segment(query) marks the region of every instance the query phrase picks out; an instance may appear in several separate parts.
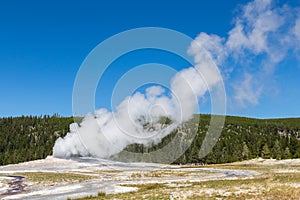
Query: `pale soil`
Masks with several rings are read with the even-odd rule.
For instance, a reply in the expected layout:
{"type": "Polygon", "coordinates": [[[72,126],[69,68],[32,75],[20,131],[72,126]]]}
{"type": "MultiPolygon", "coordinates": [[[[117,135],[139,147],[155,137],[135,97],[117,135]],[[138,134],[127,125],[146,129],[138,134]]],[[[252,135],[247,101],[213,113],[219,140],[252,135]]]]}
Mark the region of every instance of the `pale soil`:
{"type": "MultiPolygon", "coordinates": [[[[201,168],[192,168],[159,164],[147,163],[122,163],[109,161],[100,159],[88,158],[60,159],[51,157],[47,157],[46,159],[27,162],[14,165],[0,166],[0,172],[1,176],[0,181],[0,194],[3,194],[8,188],[8,183],[10,179],[7,175],[20,175],[25,176],[25,182],[28,186],[26,191],[18,194],[6,196],[2,196],[2,199],[58,199],[77,198],[92,195],[96,195],[101,191],[110,194],[129,192],[139,190],[134,185],[158,183],[163,183],[174,189],[170,195],[170,199],[184,199],[193,195],[195,191],[189,189],[192,182],[201,182],[215,180],[234,180],[251,179],[254,177],[261,176],[264,172],[259,170],[243,168],[226,169],[218,165],[201,168]],[[36,180],[34,183],[27,180],[36,180]],[[42,174],[43,179],[39,179],[42,174]],[[51,177],[51,179],[47,180],[47,177],[51,177]]],[[[281,166],[280,168],[275,168],[273,171],[277,173],[296,173],[300,171],[300,167],[293,168],[283,167],[282,166],[300,166],[300,159],[280,160],[276,160],[252,159],[254,160],[245,161],[231,164],[231,166],[281,166]]],[[[229,192],[228,195],[243,193],[258,193],[261,192],[254,187],[246,188],[238,187],[229,192]]],[[[199,188],[196,192],[208,195],[215,193],[219,193],[226,196],[226,189],[199,188]]],[[[300,183],[293,183],[288,186],[298,188],[300,183]]]]}
{"type": "Polygon", "coordinates": [[[234,163],[238,165],[245,164],[251,164],[267,166],[280,165],[290,166],[295,165],[299,165],[300,167],[300,159],[287,159],[283,160],[269,159],[258,158],[256,159],[248,160],[240,162],[238,162],[234,163]]]}

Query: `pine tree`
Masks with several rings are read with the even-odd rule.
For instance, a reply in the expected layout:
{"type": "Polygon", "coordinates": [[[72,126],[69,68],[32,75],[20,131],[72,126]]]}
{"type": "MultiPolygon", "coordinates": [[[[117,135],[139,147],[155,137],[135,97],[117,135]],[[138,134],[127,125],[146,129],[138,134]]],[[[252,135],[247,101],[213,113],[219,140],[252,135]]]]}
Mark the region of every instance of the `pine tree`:
{"type": "Polygon", "coordinates": [[[272,150],[273,154],[273,158],[277,158],[275,159],[280,160],[282,156],[282,154],[280,144],[278,140],[277,139],[272,150]]]}
{"type": "Polygon", "coordinates": [[[270,152],[269,148],[267,144],[266,143],[263,147],[261,154],[261,157],[267,159],[271,158],[270,157],[270,152]]]}
{"type": "Polygon", "coordinates": [[[286,159],[290,159],[291,157],[291,155],[289,147],[286,147],[284,153],[284,158],[286,159]]]}
{"type": "Polygon", "coordinates": [[[248,159],[249,157],[249,149],[246,143],[247,142],[243,142],[243,149],[242,153],[243,159],[248,159]]]}

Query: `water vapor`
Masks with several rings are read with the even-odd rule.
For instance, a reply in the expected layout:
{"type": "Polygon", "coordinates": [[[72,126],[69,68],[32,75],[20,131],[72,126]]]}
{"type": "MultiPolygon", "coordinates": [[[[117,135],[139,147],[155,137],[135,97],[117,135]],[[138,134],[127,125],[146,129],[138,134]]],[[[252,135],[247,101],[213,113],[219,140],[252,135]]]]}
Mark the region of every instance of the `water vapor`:
{"type": "Polygon", "coordinates": [[[137,92],[132,95],[125,98],[117,107],[115,112],[111,112],[104,108],[98,110],[94,113],[88,113],[80,124],[74,123],[70,125],[70,132],[63,138],[59,138],[55,143],[52,154],[56,157],[68,158],[74,156],[93,156],[101,158],[107,158],[120,152],[127,146],[134,143],[147,145],[160,143],[161,139],[172,132],[179,124],[190,119],[197,112],[198,106],[198,99],[222,80],[217,67],[210,56],[207,52],[199,48],[197,52],[189,52],[195,59],[196,66],[178,71],[170,81],[170,92],[166,91],[163,87],[156,85],[150,87],[145,90],[145,93],[137,92]]]}
{"type": "Polygon", "coordinates": [[[147,145],[158,143],[181,123],[189,120],[198,108],[198,99],[219,83],[223,81],[216,65],[218,65],[226,82],[230,82],[227,86],[232,105],[243,107],[259,104],[259,97],[271,82],[276,66],[290,54],[299,54],[300,38],[300,15],[299,8],[292,8],[286,4],[280,5],[270,0],[254,0],[240,7],[233,21],[233,26],[228,32],[227,36],[223,37],[214,34],[200,33],[191,43],[187,52],[194,57],[195,66],[179,71],[170,81],[170,91],[168,92],[158,85],[147,88],[143,93],[137,92],[127,97],[117,106],[116,111],[112,112],[105,109],[99,109],[94,114],[88,113],[80,125],[75,123],[70,125],[70,131],[66,137],[57,140],[53,149],[54,157],[68,157],[76,155],[86,156],[90,155],[105,158],[109,157],[120,152],[127,146],[135,143],[147,145]]]}

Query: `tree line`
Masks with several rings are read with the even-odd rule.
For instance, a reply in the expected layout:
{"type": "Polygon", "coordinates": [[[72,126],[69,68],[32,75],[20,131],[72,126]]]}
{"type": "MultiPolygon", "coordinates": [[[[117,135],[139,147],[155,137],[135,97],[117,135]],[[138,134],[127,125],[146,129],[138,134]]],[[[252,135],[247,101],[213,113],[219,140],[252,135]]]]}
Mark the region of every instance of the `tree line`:
{"type": "Polygon", "coordinates": [[[63,136],[67,133],[69,128],[69,124],[73,122],[73,117],[61,117],[57,115],[49,116],[48,114],[43,116],[30,116],[12,117],[0,118],[0,165],[3,165],[16,163],[45,158],[47,156],[52,154],[52,150],[54,143],[58,137],[63,136]]]}
{"type": "MultiPolygon", "coordinates": [[[[143,153],[145,159],[149,153],[163,149],[164,146],[169,145],[171,150],[162,155],[179,153],[175,151],[182,151],[182,155],[173,162],[175,164],[200,163],[210,164],[215,163],[224,163],[238,161],[260,157],[267,158],[283,159],[294,158],[300,158],[300,118],[280,119],[270,119],[268,120],[227,116],[222,131],[221,136],[217,138],[212,138],[216,143],[211,151],[206,156],[201,156],[201,149],[204,139],[207,136],[211,115],[194,115],[194,118],[183,124],[163,139],[160,143],[147,145],[135,144],[129,145],[119,154],[115,156],[115,158],[127,152],[143,153]],[[173,141],[176,136],[176,142],[173,141]]],[[[67,133],[69,129],[69,124],[74,122],[74,117],[61,117],[57,115],[50,116],[46,115],[44,116],[29,116],[0,118],[0,165],[16,163],[44,158],[52,154],[52,149],[55,142],[58,137],[64,137],[67,133]]],[[[143,161],[127,156],[125,161],[143,161]]],[[[163,157],[153,161],[164,160],[163,157]]],[[[168,124],[172,122],[167,120],[168,124]]]]}
{"type": "MultiPolygon", "coordinates": [[[[206,164],[225,163],[245,160],[260,157],[268,159],[269,158],[279,159],[300,158],[300,118],[274,119],[255,119],[251,118],[227,116],[219,138],[212,138],[216,143],[210,152],[204,156],[201,155],[201,149],[204,139],[208,133],[208,130],[211,117],[210,115],[196,115],[191,120],[175,130],[168,136],[163,139],[161,143],[157,144],[144,145],[138,144],[129,145],[124,151],[144,153],[146,155],[163,147],[169,144],[173,145],[174,152],[173,150],[168,153],[171,155],[180,148],[190,145],[185,152],[177,159],[172,163],[176,164],[199,163],[206,164]],[[176,136],[181,138],[176,143],[172,143],[173,139],[176,136]],[[199,118],[199,123],[197,124],[190,122],[197,121],[195,118],[199,118]]],[[[125,157],[127,159],[135,161],[135,158],[125,157]]],[[[150,158],[153,160],[160,160],[157,158],[150,158]]],[[[160,154],[159,156],[166,156],[166,154],[160,154]]],[[[164,160],[164,158],[159,159],[164,160]]]]}

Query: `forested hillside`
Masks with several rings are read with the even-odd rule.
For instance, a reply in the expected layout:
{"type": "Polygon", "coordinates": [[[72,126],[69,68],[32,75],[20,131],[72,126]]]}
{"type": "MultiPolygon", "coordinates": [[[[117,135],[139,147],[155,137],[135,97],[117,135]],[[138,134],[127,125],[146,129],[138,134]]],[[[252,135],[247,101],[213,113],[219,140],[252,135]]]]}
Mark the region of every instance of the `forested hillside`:
{"type": "Polygon", "coordinates": [[[55,142],[58,137],[63,136],[67,133],[69,128],[69,124],[74,121],[72,117],[66,118],[59,117],[55,115],[54,116],[50,116],[45,116],[38,117],[34,116],[28,116],[16,117],[0,118],[0,165],[4,165],[12,163],[17,163],[32,160],[44,158],[48,155],[52,155],[52,148],[55,142]]]}
{"type": "MultiPolygon", "coordinates": [[[[195,151],[197,151],[197,140],[195,140],[190,149],[186,153],[178,162],[184,161],[189,162],[220,163],[231,162],[258,157],[282,159],[295,158],[300,158],[300,118],[286,119],[280,119],[264,120],[236,117],[226,117],[226,122],[222,132],[222,134],[212,152],[202,159],[197,159],[197,157],[193,156],[195,151]]],[[[199,130],[198,135],[203,137],[205,130],[201,129],[199,130]]],[[[206,118],[210,118],[207,115],[206,118]]]]}
{"type": "MultiPolygon", "coordinates": [[[[161,143],[157,145],[147,146],[136,144],[131,145],[126,148],[126,151],[135,152],[142,152],[147,153],[161,148],[169,143],[174,146],[174,150],[186,145],[188,141],[192,141],[191,145],[183,155],[173,163],[181,164],[192,163],[222,163],[231,162],[254,158],[258,157],[279,159],[298,158],[300,157],[300,118],[274,119],[267,120],[238,117],[227,116],[220,138],[214,138],[217,142],[212,151],[207,156],[203,157],[199,156],[200,148],[208,130],[210,119],[210,115],[195,115],[195,118],[199,117],[200,125],[195,125],[194,123],[190,123],[193,119],[185,124],[163,139],[161,143]],[[181,137],[180,144],[170,143],[170,142],[176,135],[181,137]],[[194,138],[191,137],[193,130],[197,132],[194,138]]],[[[174,152],[170,150],[169,154],[174,154],[174,152]]],[[[130,159],[127,155],[126,159],[130,159]]]]}
{"type": "MultiPolygon", "coordinates": [[[[220,138],[216,138],[217,142],[213,149],[213,151],[203,158],[199,158],[199,151],[208,129],[210,120],[210,115],[195,115],[195,118],[178,128],[171,134],[163,139],[161,143],[147,147],[143,145],[135,144],[127,147],[126,151],[147,153],[161,148],[170,142],[173,137],[178,136],[181,138],[180,142],[184,145],[188,141],[192,141],[191,145],[187,150],[175,163],[221,163],[230,162],[258,157],[282,159],[291,158],[300,158],[300,118],[288,119],[278,119],[266,120],[237,117],[228,116],[220,138]],[[191,138],[191,133],[194,129],[197,132],[195,138],[191,138]],[[197,117],[200,117],[200,123],[193,123],[197,117]],[[192,127],[186,124],[194,124],[192,127]]],[[[65,136],[69,128],[69,124],[75,120],[71,117],[67,118],[55,116],[49,116],[35,117],[31,116],[27,117],[18,117],[0,118],[0,164],[2,165],[44,158],[48,155],[52,155],[52,148],[56,139],[65,136]]]]}

